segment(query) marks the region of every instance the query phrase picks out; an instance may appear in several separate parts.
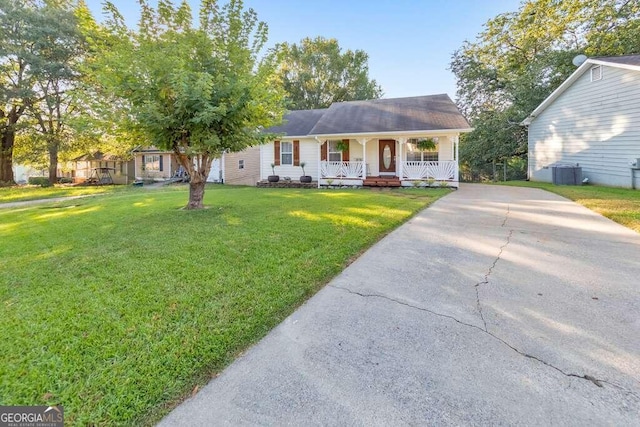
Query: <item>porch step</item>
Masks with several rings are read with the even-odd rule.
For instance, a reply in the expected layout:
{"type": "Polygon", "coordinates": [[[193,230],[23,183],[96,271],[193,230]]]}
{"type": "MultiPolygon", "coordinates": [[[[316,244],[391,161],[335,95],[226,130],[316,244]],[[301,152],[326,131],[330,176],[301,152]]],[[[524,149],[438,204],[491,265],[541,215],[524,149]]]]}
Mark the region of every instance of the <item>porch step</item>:
{"type": "Polygon", "coordinates": [[[367,177],[363,182],[363,186],[378,187],[401,187],[401,182],[398,177],[367,177]]]}

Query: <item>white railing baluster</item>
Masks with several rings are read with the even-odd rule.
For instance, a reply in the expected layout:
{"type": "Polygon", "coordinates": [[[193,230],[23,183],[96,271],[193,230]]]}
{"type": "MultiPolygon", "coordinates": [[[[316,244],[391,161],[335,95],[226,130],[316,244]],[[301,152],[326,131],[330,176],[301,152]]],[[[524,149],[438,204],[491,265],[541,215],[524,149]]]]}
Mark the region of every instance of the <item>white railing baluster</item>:
{"type": "Polygon", "coordinates": [[[403,162],[402,175],[402,179],[424,179],[447,180],[456,180],[456,175],[457,161],[430,161],[426,162],[418,161],[407,161],[403,162]]]}
{"type": "Polygon", "coordinates": [[[359,179],[363,178],[364,165],[362,161],[336,162],[326,161],[322,161],[320,166],[321,168],[321,178],[344,178],[359,179]]]}

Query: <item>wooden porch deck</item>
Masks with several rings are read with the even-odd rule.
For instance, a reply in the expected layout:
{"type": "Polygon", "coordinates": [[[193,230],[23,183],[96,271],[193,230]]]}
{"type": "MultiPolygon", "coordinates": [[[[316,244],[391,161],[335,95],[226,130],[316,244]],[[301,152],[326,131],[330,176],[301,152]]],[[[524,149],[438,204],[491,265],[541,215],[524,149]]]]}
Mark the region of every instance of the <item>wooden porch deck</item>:
{"type": "Polygon", "coordinates": [[[400,187],[401,183],[400,179],[396,176],[378,176],[376,177],[372,176],[368,176],[363,182],[363,186],[376,187],[400,187]]]}

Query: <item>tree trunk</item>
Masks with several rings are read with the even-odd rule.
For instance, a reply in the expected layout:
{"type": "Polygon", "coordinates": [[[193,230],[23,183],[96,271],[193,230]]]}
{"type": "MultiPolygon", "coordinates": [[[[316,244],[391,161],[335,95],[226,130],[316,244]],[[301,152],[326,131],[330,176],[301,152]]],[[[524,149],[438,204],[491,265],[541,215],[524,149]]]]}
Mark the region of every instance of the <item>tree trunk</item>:
{"type": "Polygon", "coordinates": [[[204,194],[205,190],[205,186],[206,182],[192,177],[190,182],[189,195],[189,201],[185,209],[200,209],[204,208],[203,201],[204,194]]]}
{"type": "Polygon", "coordinates": [[[57,144],[49,144],[48,148],[49,154],[49,181],[52,185],[57,183],[57,177],[58,155],[58,148],[57,144]]]}
{"type": "Polygon", "coordinates": [[[13,185],[15,184],[12,166],[13,149],[15,138],[15,131],[12,126],[8,126],[3,131],[1,136],[0,159],[0,186],[5,185],[13,185]]]}
{"type": "MultiPolygon", "coordinates": [[[[203,200],[206,182],[211,166],[213,158],[208,154],[187,155],[182,152],[177,145],[174,148],[174,153],[179,163],[188,171],[190,178],[190,183],[189,201],[185,208],[188,209],[204,209],[203,200]]],[[[185,141],[183,146],[187,146],[185,141]]]]}

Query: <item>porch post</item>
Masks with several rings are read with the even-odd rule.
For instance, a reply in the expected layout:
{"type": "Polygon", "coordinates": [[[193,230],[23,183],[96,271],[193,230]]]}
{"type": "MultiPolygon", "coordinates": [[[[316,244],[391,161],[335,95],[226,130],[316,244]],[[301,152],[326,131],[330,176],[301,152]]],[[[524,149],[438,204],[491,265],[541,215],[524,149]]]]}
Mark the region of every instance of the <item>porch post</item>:
{"type": "Polygon", "coordinates": [[[365,180],[367,175],[366,174],[366,169],[367,165],[366,158],[366,145],[367,139],[365,138],[358,138],[357,141],[362,145],[363,149],[363,156],[362,158],[363,162],[362,179],[365,180]]]}
{"type": "Polygon", "coordinates": [[[318,175],[317,182],[317,188],[321,187],[320,183],[321,179],[321,145],[322,145],[318,137],[315,137],[315,138],[317,142],[317,171],[318,175]]]}
{"type": "Polygon", "coordinates": [[[403,176],[402,177],[403,172],[403,147],[407,140],[407,138],[403,137],[399,138],[398,137],[399,146],[398,155],[398,159],[396,167],[397,167],[397,175],[402,182],[403,176]]]}
{"type": "MultiPolygon", "coordinates": [[[[459,183],[459,135],[454,136],[455,156],[455,174],[454,178],[455,182],[459,183]]],[[[459,184],[456,186],[458,187],[460,185],[459,184]]]]}

